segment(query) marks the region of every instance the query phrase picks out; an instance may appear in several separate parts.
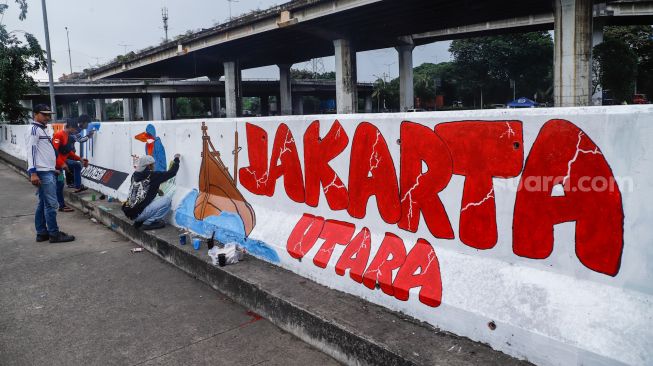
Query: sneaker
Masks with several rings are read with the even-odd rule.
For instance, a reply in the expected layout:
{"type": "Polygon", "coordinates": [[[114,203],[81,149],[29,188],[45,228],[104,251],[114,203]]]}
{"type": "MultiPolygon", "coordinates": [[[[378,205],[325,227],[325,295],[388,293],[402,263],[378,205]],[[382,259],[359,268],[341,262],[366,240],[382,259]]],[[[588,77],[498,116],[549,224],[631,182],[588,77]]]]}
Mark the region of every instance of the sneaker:
{"type": "Polygon", "coordinates": [[[135,222],[131,225],[136,229],[139,229],[143,224],[143,222],[142,221],[138,222],[140,221],[133,221],[135,222]]]}
{"type": "Polygon", "coordinates": [[[72,208],[67,206],[64,206],[60,208],[59,207],[58,211],[63,212],[74,212],[74,208],[73,210],[72,208]]]}
{"type": "Polygon", "coordinates": [[[165,222],[161,221],[156,221],[151,224],[144,224],[142,227],[143,230],[153,230],[163,228],[166,226],[165,222]]]}
{"type": "Polygon", "coordinates": [[[42,234],[37,234],[36,237],[36,242],[40,242],[47,241],[50,239],[49,233],[46,233],[42,234]]]}
{"type": "Polygon", "coordinates": [[[67,188],[75,188],[75,185],[73,184],[69,184],[68,183],[67,188]]]}
{"type": "Polygon", "coordinates": [[[49,238],[49,242],[51,243],[55,243],[70,242],[75,240],[75,236],[69,235],[63,232],[60,231],[55,234],[51,235],[49,238]]]}
{"type": "Polygon", "coordinates": [[[88,187],[82,185],[82,186],[74,191],[74,193],[79,193],[84,191],[88,189],[88,187]]]}

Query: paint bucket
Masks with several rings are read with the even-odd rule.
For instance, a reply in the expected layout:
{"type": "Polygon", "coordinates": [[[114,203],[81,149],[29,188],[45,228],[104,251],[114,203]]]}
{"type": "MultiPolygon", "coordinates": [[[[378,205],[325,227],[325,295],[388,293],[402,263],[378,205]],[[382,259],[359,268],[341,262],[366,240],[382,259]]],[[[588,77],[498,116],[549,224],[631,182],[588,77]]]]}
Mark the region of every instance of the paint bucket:
{"type": "Polygon", "coordinates": [[[201,240],[198,238],[194,238],[193,241],[193,247],[195,250],[199,250],[201,246],[201,240]]]}
{"type": "Polygon", "coordinates": [[[180,245],[186,245],[187,241],[187,236],[184,234],[180,234],[179,237],[179,241],[180,245]]]}
{"type": "Polygon", "coordinates": [[[226,255],[223,253],[218,255],[218,263],[220,267],[222,267],[226,265],[226,255]]]}

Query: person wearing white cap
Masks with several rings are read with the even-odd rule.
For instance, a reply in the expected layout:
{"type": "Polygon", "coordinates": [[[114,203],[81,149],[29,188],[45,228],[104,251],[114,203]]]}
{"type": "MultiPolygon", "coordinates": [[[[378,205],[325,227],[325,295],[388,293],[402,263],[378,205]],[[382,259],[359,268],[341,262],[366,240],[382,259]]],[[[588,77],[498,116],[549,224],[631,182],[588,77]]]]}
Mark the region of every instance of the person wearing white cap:
{"type": "Polygon", "coordinates": [[[151,155],[140,156],[131,179],[130,193],[127,201],[123,204],[122,209],[125,214],[129,219],[134,220],[134,227],[139,228],[142,226],[143,230],[151,230],[165,227],[165,218],[171,208],[171,198],[166,196],[157,197],[160,185],[166,181],[176,176],[179,168],[180,158],[180,154],[175,154],[173,163],[168,171],[160,172],[154,171],[155,160],[151,155]]]}

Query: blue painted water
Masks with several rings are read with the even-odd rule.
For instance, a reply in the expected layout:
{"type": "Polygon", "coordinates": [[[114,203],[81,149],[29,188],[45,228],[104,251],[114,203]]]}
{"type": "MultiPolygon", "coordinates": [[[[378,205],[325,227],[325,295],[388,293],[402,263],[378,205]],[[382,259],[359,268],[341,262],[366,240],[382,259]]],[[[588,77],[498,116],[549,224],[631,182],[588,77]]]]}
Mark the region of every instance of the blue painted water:
{"type": "Polygon", "coordinates": [[[265,243],[261,241],[248,238],[245,235],[244,223],[238,215],[230,212],[223,212],[218,216],[209,216],[202,220],[195,219],[194,214],[194,208],[196,200],[199,194],[198,190],[194,189],[185,196],[175,213],[176,224],[205,237],[210,237],[215,231],[215,239],[223,243],[235,242],[240,244],[244,248],[251,254],[262,259],[275,263],[279,263],[279,258],[275,250],[265,243]]]}

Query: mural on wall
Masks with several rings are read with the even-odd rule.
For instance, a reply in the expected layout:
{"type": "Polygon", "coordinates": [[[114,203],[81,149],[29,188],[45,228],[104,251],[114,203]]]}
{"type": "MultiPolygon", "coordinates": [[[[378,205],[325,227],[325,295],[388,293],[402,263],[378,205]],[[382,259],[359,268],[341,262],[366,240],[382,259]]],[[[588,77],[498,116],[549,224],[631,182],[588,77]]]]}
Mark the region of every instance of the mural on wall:
{"type": "MultiPolygon", "coordinates": [[[[380,219],[405,231],[417,232],[421,217],[435,239],[455,239],[451,223],[438,194],[447,187],[453,175],[465,176],[459,216],[459,239],[465,245],[485,251],[497,245],[498,235],[493,179],[521,177],[513,219],[513,252],[519,256],[536,259],[548,258],[553,249],[553,225],[564,222],[576,222],[576,253],[580,262],[591,270],[611,276],[618,275],[623,245],[623,210],[619,189],[600,191],[578,189],[583,186],[582,180],[600,178],[608,182],[615,182],[612,172],[600,150],[583,131],[567,120],[552,120],[543,125],[524,167],[523,131],[521,121],[464,121],[441,123],[432,128],[408,121],[402,122],[400,128],[400,165],[397,173],[386,139],[375,125],[364,121],[357,126],[352,140],[348,180],[346,185],[328,164],[349,145],[349,138],[337,119],[323,138],[319,136],[319,121],[314,121],[304,133],[304,172],[291,130],[283,123],[278,126],[269,160],[267,131],[251,123],[246,124],[249,165],[239,170],[241,184],[253,194],[273,197],[277,179],[282,177],[286,195],[293,201],[318,208],[320,186],[331,211],[345,210],[351,218],[365,219],[369,199],[374,195],[380,219]],[[533,177],[549,183],[532,189],[526,186],[533,177]],[[562,195],[555,195],[554,188],[562,186],[562,195]]],[[[411,288],[420,287],[419,300],[426,305],[435,307],[441,303],[442,289],[438,259],[432,245],[421,237],[408,253],[402,239],[388,232],[375,253],[371,253],[370,230],[364,227],[357,231],[355,225],[306,213],[299,219],[287,241],[286,248],[290,256],[301,260],[321,238],[323,242],[312,261],[318,268],[326,268],[336,245],[346,246],[335,267],[336,274],[343,276],[348,268],[351,279],[371,289],[379,288],[386,294],[405,301],[411,288]]]]}
{"type": "MultiPolygon", "coordinates": [[[[165,171],[169,169],[172,162],[168,163],[166,159],[166,155],[165,148],[160,138],[156,133],[156,128],[151,124],[146,125],[146,131],[138,134],[133,137],[137,140],[145,143],[145,154],[153,157],[155,161],[155,166],[154,171],[165,171]]],[[[161,193],[166,196],[172,196],[176,189],[176,177],[175,177],[163,183],[160,187],[161,193]]],[[[136,154],[132,156],[134,168],[140,156],[136,154]]]]}
{"type": "Polygon", "coordinates": [[[167,164],[165,148],[164,147],[159,136],[157,136],[155,127],[151,124],[146,125],[146,131],[138,134],[134,137],[135,139],[145,143],[145,154],[152,156],[155,160],[155,171],[167,171],[167,164]]]}
{"type": "MultiPolygon", "coordinates": [[[[260,241],[250,239],[249,235],[256,224],[255,212],[252,207],[245,199],[237,187],[237,183],[221,159],[218,151],[213,145],[207,132],[206,124],[202,122],[202,157],[198,181],[199,190],[193,190],[185,197],[176,212],[175,217],[176,222],[180,225],[205,236],[214,236],[222,243],[236,242],[245,248],[248,252],[273,262],[279,262],[278,255],[270,246],[260,241]]],[[[237,155],[238,148],[237,136],[234,152],[237,155]]],[[[237,165],[233,169],[237,171],[237,165]]]]}

